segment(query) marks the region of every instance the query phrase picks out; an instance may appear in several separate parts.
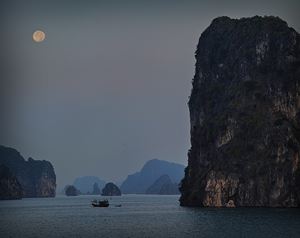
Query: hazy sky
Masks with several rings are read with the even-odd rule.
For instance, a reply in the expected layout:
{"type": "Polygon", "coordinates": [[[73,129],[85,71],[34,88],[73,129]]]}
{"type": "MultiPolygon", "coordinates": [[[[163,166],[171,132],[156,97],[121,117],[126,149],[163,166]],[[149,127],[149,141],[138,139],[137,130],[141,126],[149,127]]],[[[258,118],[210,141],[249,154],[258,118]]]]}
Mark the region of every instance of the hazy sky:
{"type": "Polygon", "coordinates": [[[209,25],[213,18],[224,15],[236,18],[258,15],[276,15],[287,21],[290,25],[300,32],[300,1],[285,0],[219,1],[210,0],[188,1],[112,1],[91,1],[87,0],[59,1],[48,0],[30,1],[0,0],[1,52],[0,60],[1,98],[1,129],[0,144],[16,148],[26,157],[51,161],[55,168],[59,187],[72,182],[76,176],[95,175],[107,180],[120,181],[130,173],[137,171],[148,159],[157,158],[187,164],[187,152],[189,148],[189,119],[187,103],[194,71],[194,54],[200,33],[209,25]],[[46,40],[39,44],[32,41],[32,34],[37,28],[46,32],[46,40]]]}

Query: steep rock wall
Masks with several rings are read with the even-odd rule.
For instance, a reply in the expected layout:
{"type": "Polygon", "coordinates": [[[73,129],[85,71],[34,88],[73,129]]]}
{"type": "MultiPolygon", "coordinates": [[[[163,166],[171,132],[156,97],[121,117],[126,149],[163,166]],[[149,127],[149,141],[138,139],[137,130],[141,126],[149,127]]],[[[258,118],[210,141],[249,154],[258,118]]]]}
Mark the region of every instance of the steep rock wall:
{"type": "Polygon", "coordinates": [[[0,146],[0,164],[2,164],[9,168],[12,173],[17,179],[21,186],[23,190],[22,197],[54,197],[56,189],[56,177],[53,166],[50,162],[46,161],[34,160],[30,157],[27,162],[17,150],[8,147],[0,146]]]}
{"type": "Polygon", "coordinates": [[[276,17],[257,17],[237,19],[231,19],[227,17],[221,17],[215,19],[200,37],[196,53],[196,67],[191,96],[189,101],[191,132],[191,148],[188,154],[188,166],[185,171],[185,177],[182,182],[181,191],[182,195],[180,201],[182,206],[225,206],[229,203],[240,206],[300,207],[300,201],[300,97],[300,36],[293,28],[287,27],[287,23],[276,17]]]}

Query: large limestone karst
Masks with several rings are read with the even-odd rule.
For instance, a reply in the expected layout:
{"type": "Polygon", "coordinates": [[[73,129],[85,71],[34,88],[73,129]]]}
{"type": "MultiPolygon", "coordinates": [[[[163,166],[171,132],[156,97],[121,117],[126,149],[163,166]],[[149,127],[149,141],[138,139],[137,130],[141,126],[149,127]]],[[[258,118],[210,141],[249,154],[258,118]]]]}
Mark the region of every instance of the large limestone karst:
{"type": "Polygon", "coordinates": [[[300,36],[295,30],[289,27],[286,22],[276,17],[256,17],[249,18],[233,19],[226,17],[216,18],[200,37],[196,53],[196,67],[192,91],[189,102],[191,134],[191,148],[188,154],[188,162],[181,188],[182,195],[180,201],[182,206],[256,206],[279,207],[300,207],[300,162],[299,157],[300,145],[300,36]]]}
{"type": "Polygon", "coordinates": [[[12,148],[6,147],[0,145],[0,163],[8,168],[11,174],[16,177],[17,181],[21,186],[22,190],[22,197],[54,197],[56,189],[56,177],[53,166],[50,162],[43,160],[43,161],[30,158],[26,161],[18,151],[12,148]]]}

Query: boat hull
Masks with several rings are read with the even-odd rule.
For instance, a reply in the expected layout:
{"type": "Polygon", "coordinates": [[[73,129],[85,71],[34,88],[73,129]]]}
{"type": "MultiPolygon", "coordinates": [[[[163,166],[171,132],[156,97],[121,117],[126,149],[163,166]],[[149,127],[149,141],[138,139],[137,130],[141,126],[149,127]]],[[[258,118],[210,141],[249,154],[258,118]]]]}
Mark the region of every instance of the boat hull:
{"type": "Polygon", "coordinates": [[[93,207],[109,207],[109,204],[99,204],[101,205],[97,204],[92,204],[93,207]]]}

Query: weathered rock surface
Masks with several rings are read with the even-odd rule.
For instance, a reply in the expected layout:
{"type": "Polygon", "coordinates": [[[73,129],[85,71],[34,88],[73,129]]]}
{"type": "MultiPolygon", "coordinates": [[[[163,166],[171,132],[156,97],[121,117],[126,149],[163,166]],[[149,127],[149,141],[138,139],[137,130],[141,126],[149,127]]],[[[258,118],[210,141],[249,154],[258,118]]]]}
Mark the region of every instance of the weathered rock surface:
{"type": "Polygon", "coordinates": [[[225,17],[215,18],[212,23],[201,35],[196,53],[196,67],[191,96],[189,101],[191,132],[191,148],[188,154],[188,164],[181,188],[182,195],[180,201],[182,206],[256,206],[279,207],[300,207],[300,162],[299,157],[300,145],[300,36],[295,30],[287,26],[287,23],[276,17],[259,17],[236,19],[225,17]]]}
{"type": "Polygon", "coordinates": [[[51,163],[47,161],[34,160],[30,157],[27,162],[20,154],[19,152],[14,149],[2,146],[0,146],[0,163],[8,167],[11,172],[17,179],[23,189],[23,193],[22,197],[54,197],[56,188],[56,176],[53,167],[51,163]]]}
{"type": "Polygon", "coordinates": [[[178,185],[177,183],[173,183],[169,176],[167,175],[163,175],[157,179],[146,191],[146,194],[152,194],[167,195],[171,195],[180,194],[179,190],[178,185]]]}
{"type": "Polygon", "coordinates": [[[0,200],[20,199],[22,198],[23,190],[20,184],[17,179],[11,172],[9,169],[9,168],[4,165],[0,165],[0,200]]]}
{"type": "Polygon", "coordinates": [[[103,189],[102,190],[102,195],[105,196],[121,196],[121,191],[118,187],[118,186],[113,183],[107,183],[103,189]]]}

